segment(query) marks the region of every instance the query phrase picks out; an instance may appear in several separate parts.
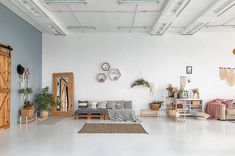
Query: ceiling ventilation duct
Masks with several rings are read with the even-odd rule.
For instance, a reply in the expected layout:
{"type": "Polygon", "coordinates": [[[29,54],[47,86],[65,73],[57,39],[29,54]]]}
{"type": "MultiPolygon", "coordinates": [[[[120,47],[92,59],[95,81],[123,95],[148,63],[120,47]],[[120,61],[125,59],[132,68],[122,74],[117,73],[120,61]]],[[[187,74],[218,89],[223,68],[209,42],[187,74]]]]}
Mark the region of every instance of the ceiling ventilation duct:
{"type": "Polygon", "coordinates": [[[173,22],[182,12],[184,10],[191,0],[169,0],[165,2],[165,5],[164,5],[160,15],[155,22],[153,28],[150,33],[152,35],[162,35],[166,32],[169,27],[173,22]]]}
{"type": "Polygon", "coordinates": [[[219,0],[213,5],[204,13],[200,16],[191,24],[184,29],[181,33],[183,35],[192,35],[194,34],[210,23],[216,20],[216,19],[227,11],[234,6],[235,6],[235,1],[233,0],[219,0]]]}

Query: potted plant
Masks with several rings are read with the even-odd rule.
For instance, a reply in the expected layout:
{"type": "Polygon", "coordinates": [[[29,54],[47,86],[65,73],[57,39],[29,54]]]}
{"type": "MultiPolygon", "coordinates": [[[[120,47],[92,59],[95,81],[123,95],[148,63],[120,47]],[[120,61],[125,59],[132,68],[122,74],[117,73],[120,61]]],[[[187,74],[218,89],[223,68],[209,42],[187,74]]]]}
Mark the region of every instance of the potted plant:
{"type": "Polygon", "coordinates": [[[153,110],[158,110],[162,107],[160,106],[165,102],[163,101],[152,101],[154,102],[150,103],[150,109],[153,110]]]}
{"type": "Polygon", "coordinates": [[[40,92],[36,97],[35,102],[38,104],[40,112],[40,116],[43,118],[47,118],[48,116],[48,111],[52,108],[50,107],[54,104],[52,95],[49,91],[49,87],[44,87],[46,88],[42,88],[40,92]]]}
{"type": "Polygon", "coordinates": [[[174,97],[174,91],[173,93],[174,88],[172,84],[169,84],[167,88],[166,88],[168,92],[168,97],[174,97]]]}

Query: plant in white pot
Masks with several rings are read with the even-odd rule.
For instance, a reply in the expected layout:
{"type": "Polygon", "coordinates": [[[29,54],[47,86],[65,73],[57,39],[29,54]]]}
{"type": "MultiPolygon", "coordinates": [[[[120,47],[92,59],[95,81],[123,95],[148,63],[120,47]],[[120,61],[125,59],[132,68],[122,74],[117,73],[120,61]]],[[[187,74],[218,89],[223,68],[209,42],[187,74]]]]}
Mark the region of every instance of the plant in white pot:
{"type": "Polygon", "coordinates": [[[38,104],[40,112],[40,116],[43,118],[47,118],[48,117],[48,113],[51,108],[51,107],[54,103],[52,95],[49,91],[49,87],[44,87],[46,88],[42,88],[40,92],[36,97],[35,102],[38,104]]]}

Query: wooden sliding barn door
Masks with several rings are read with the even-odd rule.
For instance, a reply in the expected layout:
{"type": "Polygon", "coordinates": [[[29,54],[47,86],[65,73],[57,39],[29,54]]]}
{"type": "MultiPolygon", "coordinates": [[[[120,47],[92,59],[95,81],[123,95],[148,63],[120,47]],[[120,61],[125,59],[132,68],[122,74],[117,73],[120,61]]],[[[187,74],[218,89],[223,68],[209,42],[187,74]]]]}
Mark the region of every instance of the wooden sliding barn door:
{"type": "Polygon", "coordinates": [[[0,129],[5,128],[9,128],[10,126],[10,88],[11,66],[11,62],[10,53],[5,49],[0,47],[0,129]]]}

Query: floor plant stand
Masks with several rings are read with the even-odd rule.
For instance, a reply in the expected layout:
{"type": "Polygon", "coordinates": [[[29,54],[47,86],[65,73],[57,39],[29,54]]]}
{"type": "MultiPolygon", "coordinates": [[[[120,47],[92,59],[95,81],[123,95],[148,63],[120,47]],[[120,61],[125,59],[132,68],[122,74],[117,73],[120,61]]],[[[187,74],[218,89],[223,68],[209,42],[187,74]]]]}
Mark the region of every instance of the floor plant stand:
{"type": "Polygon", "coordinates": [[[29,122],[36,121],[37,121],[37,113],[35,113],[31,116],[27,116],[21,115],[20,116],[19,124],[21,125],[22,124],[26,124],[26,126],[29,122]]]}

